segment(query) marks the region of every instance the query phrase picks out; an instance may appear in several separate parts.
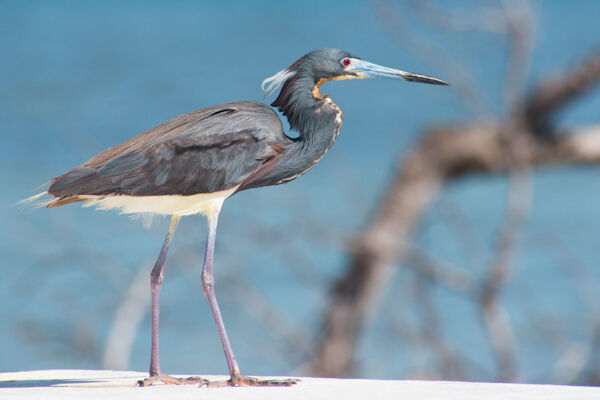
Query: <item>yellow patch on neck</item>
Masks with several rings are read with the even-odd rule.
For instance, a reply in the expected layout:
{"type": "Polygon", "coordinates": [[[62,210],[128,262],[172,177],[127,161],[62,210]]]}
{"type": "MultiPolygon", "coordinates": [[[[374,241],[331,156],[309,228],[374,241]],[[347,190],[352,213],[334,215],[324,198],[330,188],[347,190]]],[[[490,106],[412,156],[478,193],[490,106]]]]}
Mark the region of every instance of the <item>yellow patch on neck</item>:
{"type": "Polygon", "coordinates": [[[321,99],[326,96],[319,93],[319,90],[322,84],[329,81],[334,81],[352,79],[364,79],[364,77],[353,75],[342,75],[331,78],[322,78],[317,82],[312,91],[313,96],[318,99],[321,99]]]}

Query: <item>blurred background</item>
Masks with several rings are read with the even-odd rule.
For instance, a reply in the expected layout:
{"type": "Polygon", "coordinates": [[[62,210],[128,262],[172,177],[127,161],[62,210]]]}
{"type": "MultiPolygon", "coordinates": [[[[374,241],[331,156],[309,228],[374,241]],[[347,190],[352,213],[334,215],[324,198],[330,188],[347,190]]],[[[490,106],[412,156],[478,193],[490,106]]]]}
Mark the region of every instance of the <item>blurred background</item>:
{"type": "MultiPolygon", "coordinates": [[[[226,202],[220,220],[215,266],[217,293],[242,372],[259,375],[311,375],[401,379],[441,379],[600,384],[600,258],[598,228],[600,221],[600,94],[595,85],[600,79],[600,2],[547,1],[376,1],[366,2],[298,2],[0,1],[0,129],[2,141],[0,148],[0,251],[2,262],[0,285],[0,371],[67,368],[148,369],[150,348],[149,273],[166,233],[168,220],[159,218],[146,230],[140,220],[72,205],[51,210],[14,206],[16,202],[39,192],[39,186],[104,150],[181,113],[234,100],[273,101],[263,97],[259,84],[312,49],[337,46],[378,64],[434,76],[452,83],[449,88],[380,80],[333,82],[322,87],[344,111],[344,126],[336,144],[318,166],[292,184],[240,193],[226,202]]],[[[173,374],[225,374],[226,364],[200,281],[206,221],[196,216],[182,219],[167,261],[161,301],[161,359],[163,371],[173,374]]]]}

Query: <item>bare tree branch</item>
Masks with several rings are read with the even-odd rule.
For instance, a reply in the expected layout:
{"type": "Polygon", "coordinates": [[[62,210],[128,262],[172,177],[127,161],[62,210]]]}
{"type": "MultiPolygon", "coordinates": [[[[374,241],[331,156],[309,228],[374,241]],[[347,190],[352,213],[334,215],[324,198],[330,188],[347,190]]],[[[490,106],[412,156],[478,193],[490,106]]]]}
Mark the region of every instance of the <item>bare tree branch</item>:
{"type": "Polygon", "coordinates": [[[409,28],[405,21],[404,14],[388,1],[378,1],[375,10],[376,14],[386,32],[402,47],[408,49],[424,62],[432,67],[444,66],[445,79],[452,82],[451,88],[455,90],[468,108],[477,116],[487,116],[492,115],[492,107],[489,97],[480,88],[473,79],[472,73],[452,57],[448,55],[445,49],[421,33],[409,28]]]}
{"type": "Polygon", "coordinates": [[[421,319],[420,330],[422,339],[431,352],[438,361],[441,372],[441,377],[445,379],[466,379],[463,365],[459,357],[449,347],[443,338],[443,328],[435,305],[431,296],[431,283],[420,277],[416,279],[415,291],[415,300],[421,319]]]}
{"type": "Polygon", "coordinates": [[[446,261],[435,257],[420,249],[413,245],[407,243],[405,249],[405,261],[406,267],[431,281],[444,287],[460,293],[467,293],[472,290],[473,282],[473,276],[466,270],[453,265],[446,261]]]}
{"type": "Polygon", "coordinates": [[[552,124],[552,120],[560,110],[574,100],[584,95],[598,85],[600,81],[600,50],[594,52],[587,58],[579,63],[566,73],[547,81],[540,85],[532,92],[523,108],[523,118],[526,123],[527,129],[535,134],[546,135],[554,133],[552,124]]]}
{"type": "Polygon", "coordinates": [[[505,34],[507,29],[506,23],[506,19],[501,10],[494,7],[484,7],[474,4],[473,10],[465,12],[463,9],[460,12],[448,10],[431,1],[425,0],[414,0],[409,3],[418,15],[420,20],[440,30],[453,32],[476,31],[505,34]]]}
{"type": "MultiPolygon", "coordinates": [[[[509,182],[506,217],[498,235],[495,253],[486,276],[482,284],[478,301],[487,334],[498,364],[498,381],[517,381],[516,346],[510,316],[500,300],[500,292],[507,282],[512,270],[512,261],[518,241],[518,236],[523,227],[529,208],[531,195],[529,166],[527,165],[525,148],[527,134],[519,118],[505,122],[506,127],[499,127],[507,162],[509,182]]],[[[516,110],[523,96],[522,92],[529,69],[531,51],[533,47],[534,18],[526,1],[511,1],[505,0],[503,4],[507,22],[509,42],[508,61],[504,92],[505,109],[509,112],[516,110]]]]}
{"type": "Polygon", "coordinates": [[[150,302],[148,290],[148,284],[150,272],[152,268],[152,263],[147,263],[140,268],[133,278],[126,293],[117,310],[105,344],[102,359],[102,366],[104,369],[119,370],[126,370],[129,366],[131,352],[139,327],[147,313],[150,302]]]}
{"type": "MultiPolygon", "coordinates": [[[[374,307],[394,273],[390,265],[396,259],[404,254],[405,249],[398,245],[404,243],[445,182],[473,172],[486,173],[507,173],[512,167],[504,149],[506,125],[501,123],[475,123],[440,126],[425,132],[422,140],[399,165],[396,177],[364,233],[357,238],[351,251],[347,269],[334,286],[333,298],[325,317],[323,336],[312,364],[312,373],[327,376],[345,376],[351,373],[355,345],[368,311],[374,307]]],[[[593,126],[548,140],[525,129],[518,140],[519,157],[528,169],[550,164],[585,163],[600,163],[600,126],[593,126]]],[[[595,84],[595,80],[588,79],[586,87],[581,86],[580,93],[595,84]]],[[[597,73],[587,72],[600,79],[600,63],[597,63],[597,73]]],[[[570,80],[574,73],[568,70],[563,79],[570,80]]],[[[561,96],[564,102],[570,96],[561,96]]],[[[499,247],[507,246],[500,241],[499,247]]]]}

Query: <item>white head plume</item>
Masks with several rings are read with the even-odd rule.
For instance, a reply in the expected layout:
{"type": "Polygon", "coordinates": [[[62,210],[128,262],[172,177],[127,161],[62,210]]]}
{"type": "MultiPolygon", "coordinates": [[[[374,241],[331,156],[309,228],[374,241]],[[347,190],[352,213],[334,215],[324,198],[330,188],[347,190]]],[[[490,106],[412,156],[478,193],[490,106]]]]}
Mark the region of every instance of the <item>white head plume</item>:
{"type": "Polygon", "coordinates": [[[265,79],[262,83],[261,87],[265,94],[266,97],[275,91],[288,79],[297,73],[294,71],[290,71],[287,69],[285,69],[272,76],[265,79]]]}

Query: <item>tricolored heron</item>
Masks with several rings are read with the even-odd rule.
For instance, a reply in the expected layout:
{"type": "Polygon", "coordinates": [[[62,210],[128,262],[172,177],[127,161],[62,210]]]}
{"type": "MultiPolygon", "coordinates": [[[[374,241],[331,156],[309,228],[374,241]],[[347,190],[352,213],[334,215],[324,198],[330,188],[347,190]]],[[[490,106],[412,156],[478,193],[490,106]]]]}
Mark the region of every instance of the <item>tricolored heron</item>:
{"type": "Polygon", "coordinates": [[[241,101],[210,107],[179,116],[106,151],[51,181],[47,194],[53,197],[46,206],[52,208],[75,202],[85,202],[100,209],[117,209],[124,213],[152,213],[172,216],[169,229],[151,276],[152,333],[149,377],[139,383],[143,386],[159,381],[176,384],[197,382],[211,386],[242,385],[260,386],[264,385],[285,386],[294,384],[297,380],[262,380],[241,375],[222,318],[214,291],[213,258],[218,215],[225,199],[243,190],[286,183],[304,174],[324,156],[339,135],[343,117],[342,110],[327,96],[319,93],[320,86],[326,81],[380,77],[442,85],[447,84],[435,78],[379,66],[339,49],[322,49],[308,53],[287,68],[264,80],[262,86],[267,95],[282,87],[279,96],[271,105],[278,108],[287,118],[291,128],[300,134],[296,139],[287,136],[277,115],[271,108],[256,102],[241,101]],[[198,378],[176,378],[162,373],[159,361],[159,297],[163,276],[163,265],[180,217],[199,213],[207,216],[208,230],[202,277],[203,290],[208,300],[226,357],[231,379],[220,382],[211,382],[198,378]]]}

